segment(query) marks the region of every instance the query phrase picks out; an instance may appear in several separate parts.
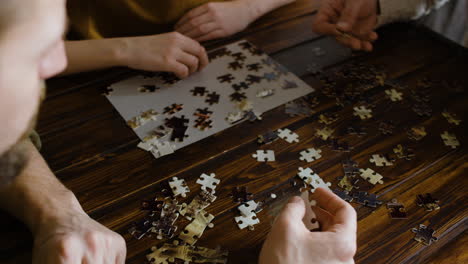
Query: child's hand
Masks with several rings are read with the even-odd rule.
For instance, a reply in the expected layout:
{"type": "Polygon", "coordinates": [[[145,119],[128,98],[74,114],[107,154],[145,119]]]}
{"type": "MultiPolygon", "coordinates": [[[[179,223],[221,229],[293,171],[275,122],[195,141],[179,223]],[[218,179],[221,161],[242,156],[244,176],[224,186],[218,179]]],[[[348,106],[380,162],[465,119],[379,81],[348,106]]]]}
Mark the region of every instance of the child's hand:
{"type": "Polygon", "coordinates": [[[238,1],[218,2],[214,2],[205,4],[190,11],[181,18],[175,26],[176,31],[200,42],[229,36],[234,34],[243,30],[255,19],[254,17],[252,8],[249,8],[247,1],[238,1]]]}
{"type": "Polygon", "coordinates": [[[208,63],[208,58],[205,49],[196,41],[176,32],[150,36],[123,38],[114,39],[119,43],[121,53],[121,64],[136,69],[150,71],[158,71],[171,72],[180,78],[186,78],[191,74],[204,68],[208,63]]]}

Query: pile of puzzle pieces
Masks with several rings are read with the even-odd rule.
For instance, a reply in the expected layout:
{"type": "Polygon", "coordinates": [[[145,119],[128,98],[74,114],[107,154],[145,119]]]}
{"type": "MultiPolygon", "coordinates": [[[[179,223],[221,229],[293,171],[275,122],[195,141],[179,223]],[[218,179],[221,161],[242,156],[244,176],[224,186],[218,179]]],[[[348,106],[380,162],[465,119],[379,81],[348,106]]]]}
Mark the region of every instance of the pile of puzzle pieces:
{"type": "MultiPolygon", "coordinates": [[[[416,115],[423,118],[434,114],[430,108],[430,80],[421,81],[416,88],[410,90],[397,82],[386,79],[386,73],[375,67],[358,63],[353,63],[326,75],[319,71],[313,73],[322,83],[322,92],[325,96],[335,99],[337,107],[343,108],[349,106],[356,121],[346,127],[343,133],[332,127],[340,118],[337,112],[321,113],[316,121],[321,124],[314,135],[333,151],[349,154],[354,148],[338,136],[343,135],[354,135],[362,138],[368,134],[363,122],[372,123],[374,116],[375,99],[365,94],[366,89],[374,87],[382,87],[390,104],[402,104],[406,95],[411,101],[412,108],[416,115]],[[340,86],[336,81],[340,77],[348,82],[360,84],[340,86]]],[[[173,226],[179,214],[192,221],[178,236],[179,245],[165,244],[161,247],[155,247],[147,258],[155,263],[173,262],[174,257],[185,261],[204,262],[189,256],[195,251],[204,251],[196,255],[206,259],[212,258],[212,263],[225,263],[225,253],[193,246],[207,227],[211,227],[214,216],[204,210],[216,200],[215,189],[221,181],[212,174],[202,174],[197,182],[202,190],[190,203],[178,205],[175,197],[186,197],[190,190],[183,179],[173,178],[167,183],[173,194],[172,202],[155,200],[146,202],[144,210],[150,210],[151,214],[133,227],[130,232],[139,239],[149,233],[156,233],[158,237],[172,238],[178,229],[173,226]],[[170,248],[173,255],[165,255],[164,251],[170,248]]],[[[364,160],[376,168],[362,167],[348,155],[341,163],[343,174],[336,178],[336,187],[333,191],[345,201],[352,202],[374,209],[383,204],[377,194],[368,191],[375,186],[384,184],[384,176],[377,171],[381,168],[394,166],[399,162],[408,162],[414,159],[416,155],[412,147],[405,143],[397,143],[389,153],[374,153],[364,160]]],[[[255,230],[255,226],[261,222],[257,215],[262,209],[262,202],[255,202],[253,194],[248,192],[246,185],[232,190],[232,197],[237,206],[238,214],[234,219],[240,229],[255,230]]],[[[241,91],[245,89],[246,83],[233,84],[234,92],[231,96],[231,100],[239,102],[239,112],[229,114],[225,119],[233,124],[246,119],[253,121],[261,120],[260,114],[253,112],[251,104],[245,100],[241,91]]],[[[316,96],[308,96],[285,104],[285,112],[292,117],[314,115],[319,102],[316,96]]],[[[290,128],[283,128],[273,131],[268,131],[258,136],[257,141],[260,146],[268,146],[279,139],[291,144],[300,144],[300,136],[290,128]]],[[[299,167],[296,175],[312,193],[318,188],[331,189],[332,183],[323,180],[312,167],[299,167]]],[[[324,151],[316,147],[309,147],[297,152],[297,159],[301,162],[311,163],[321,159],[324,151]]],[[[428,245],[437,240],[433,229],[421,225],[410,230],[416,234],[415,240],[428,245]]],[[[439,209],[439,201],[429,193],[416,195],[416,204],[428,211],[435,211],[439,209]]],[[[391,219],[407,219],[408,215],[404,205],[392,198],[386,205],[391,219]]],[[[141,144],[141,147],[161,156],[170,152],[170,147],[153,138],[141,144]]],[[[405,131],[409,140],[415,143],[422,141],[428,134],[425,126],[412,126],[405,131]]],[[[278,161],[273,149],[260,149],[251,155],[257,162],[270,163],[278,161]]],[[[167,119],[168,127],[172,129],[173,137],[183,139],[183,132],[178,133],[186,124],[184,117],[167,119]]],[[[195,114],[198,118],[196,126],[200,129],[209,129],[211,112],[206,108],[197,110],[195,114]]],[[[392,135],[399,124],[390,120],[378,122],[377,129],[384,136],[392,135]]],[[[440,133],[443,144],[454,149],[461,144],[455,135],[447,131],[440,133]]],[[[154,117],[156,112],[142,113],[141,117],[132,119],[131,124],[136,126],[154,117]]],[[[448,123],[457,126],[461,121],[452,113],[445,111],[441,114],[446,118],[448,123]]],[[[267,97],[274,94],[274,89],[265,89],[258,93],[257,97],[267,97]]],[[[195,87],[193,91],[194,96],[205,96],[206,90],[202,87],[195,87]]],[[[248,78],[250,82],[258,81],[258,78],[275,79],[274,74],[260,77],[253,75],[248,78]]],[[[176,104],[166,108],[169,114],[177,112],[182,106],[176,104]]],[[[228,74],[217,78],[222,82],[232,82],[232,76],[228,74]]],[[[286,83],[284,89],[294,89],[294,84],[286,83]]],[[[234,62],[230,66],[233,70],[242,66],[234,62]]],[[[246,65],[254,71],[261,65],[246,65]]],[[[215,103],[215,94],[208,102],[215,103]]],[[[310,228],[319,228],[318,223],[310,228]]]]}

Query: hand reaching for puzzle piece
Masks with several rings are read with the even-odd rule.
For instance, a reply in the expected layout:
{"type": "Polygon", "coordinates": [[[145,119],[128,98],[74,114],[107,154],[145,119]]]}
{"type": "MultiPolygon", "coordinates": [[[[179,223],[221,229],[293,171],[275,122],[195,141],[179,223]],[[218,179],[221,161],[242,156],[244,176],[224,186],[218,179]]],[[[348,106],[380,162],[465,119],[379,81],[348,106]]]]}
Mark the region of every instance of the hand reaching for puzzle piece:
{"type": "Polygon", "coordinates": [[[121,65],[135,69],[155,72],[160,71],[173,73],[178,77],[182,79],[188,77],[189,75],[201,70],[208,64],[208,57],[206,51],[199,43],[188,37],[176,32],[149,36],[125,38],[119,38],[115,39],[119,44],[121,52],[121,65]]]}
{"type": "Polygon", "coordinates": [[[313,209],[322,228],[322,232],[310,232],[305,226],[302,220],[306,212],[305,204],[302,199],[298,197],[294,197],[290,200],[276,220],[263,246],[259,259],[259,264],[285,264],[322,263],[354,263],[353,257],[356,251],[356,239],[357,223],[356,212],[352,206],[328,190],[319,187],[314,194],[313,197],[322,208],[313,206],[313,209]]]}

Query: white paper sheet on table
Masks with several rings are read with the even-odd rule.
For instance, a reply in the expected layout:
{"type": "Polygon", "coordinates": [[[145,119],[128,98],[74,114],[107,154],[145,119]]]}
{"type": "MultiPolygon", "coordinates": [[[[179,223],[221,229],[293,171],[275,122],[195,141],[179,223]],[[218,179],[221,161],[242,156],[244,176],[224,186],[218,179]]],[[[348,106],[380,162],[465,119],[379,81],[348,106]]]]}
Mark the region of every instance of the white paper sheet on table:
{"type": "MultiPolygon", "coordinates": [[[[242,52],[246,57],[243,68],[235,71],[228,68],[229,63],[235,61],[234,57],[227,55],[213,59],[204,70],[174,84],[167,84],[159,77],[149,78],[142,75],[130,78],[111,85],[113,92],[107,96],[109,100],[125,120],[129,120],[145,111],[153,109],[160,113],[156,121],[151,121],[133,131],[143,140],[152,130],[165,123],[165,119],[174,116],[179,117],[183,115],[190,120],[187,131],[188,136],[183,142],[173,142],[177,150],[232,126],[229,122],[225,120],[229,113],[238,112],[237,103],[230,100],[230,94],[234,93],[233,84],[244,82],[249,74],[262,76],[266,73],[278,72],[282,66],[275,62],[266,54],[256,55],[247,50],[242,49],[240,45],[244,40],[225,46],[232,53],[242,52]],[[211,119],[213,128],[202,131],[194,127],[196,117],[193,115],[197,108],[207,108],[213,112],[211,119]],[[197,86],[203,86],[210,92],[217,92],[220,96],[219,104],[210,105],[205,102],[206,97],[193,96],[190,91],[197,86]],[[183,110],[172,115],[163,114],[164,108],[175,103],[183,105],[183,110]],[[236,78],[230,83],[220,83],[216,77],[230,73],[236,78]],[[140,92],[139,88],[143,85],[155,85],[161,88],[153,92],[140,92]],[[264,67],[257,72],[247,70],[245,65],[259,63],[264,67]]],[[[253,102],[253,111],[263,113],[287,102],[308,94],[315,90],[292,73],[286,70],[277,80],[271,81],[264,79],[259,83],[251,84],[247,90],[243,90],[246,94],[249,101],[253,102]],[[256,94],[261,90],[275,88],[275,95],[264,98],[257,98],[256,94]],[[297,84],[297,88],[282,89],[286,80],[297,84]]]]}

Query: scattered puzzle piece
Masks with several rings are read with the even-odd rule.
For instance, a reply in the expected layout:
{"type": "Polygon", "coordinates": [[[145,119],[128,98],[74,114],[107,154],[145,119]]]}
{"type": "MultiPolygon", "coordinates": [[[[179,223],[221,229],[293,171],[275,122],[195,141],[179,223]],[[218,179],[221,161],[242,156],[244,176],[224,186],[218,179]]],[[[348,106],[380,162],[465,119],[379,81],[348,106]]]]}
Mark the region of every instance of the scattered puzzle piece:
{"type": "Polygon", "coordinates": [[[326,127],[325,127],[321,129],[317,129],[315,135],[323,140],[327,140],[332,137],[334,130],[330,128],[326,127]]]}
{"type": "Polygon", "coordinates": [[[234,124],[243,120],[244,117],[244,113],[240,111],[239,112],[231,113],[230,112],[226,118],[226,121],[230,123],[230,124],[234,124]]]}
{"type": "Polygon", "coordinates": [[[457,119],[456,115],[445,110],[442,113],[443,116],[447,119],[448,123],[456,125],[456,126],[460,125],[461,121],[460,119],[457,119]]]}
{"type": "Polygon", "coordinates": [[[427,134],[425,128],[426,127],[420,126],[415,126],[417,127],[413,127],[407,132],[408,136],[410,139],[418,141],[425,137],[427,134]]]}
{"type": "Polygon", "coordinates": [[[232,87],[235,91],[238,91],[245,90],[249,88],[249,85],[245,82],[239,82],[241,83],[233,84],[232,87]]]}
{"type": "Polygon", "coordinates": [[[319,122],[327,125],[331,124],[338,120],[338,115],[336,113],[330,114],[332,113],[327,113],[325,114],[321,114],[319,117],[319,122]]]}
{"type": "Polygon", "coordinates": [[[183,108],[183,104],[171,104],[173,105],[164,108],[164,112],[162,113],[167,114],[175,114],[177,112],[181,111],[183,108]]]}
{"type": "Polygon", "coordinates": [[[212,173],[209,175],[203,173],[196,182],[196,183],[201,185],[201,189],[207,192],[210,192],[206,189],[210,189],[211,190],[210,193],[213,194],[215,193],[215,189],[220,182],[220,180],[214,177],[217,176],[213,173],[212,173]]]}
{"type": "Polygon", "coordinates": [[[205,95],[208,91],[207,92],[206,87],[202,87],[198,86],[197,87],[193,87],[195,88],[190,91],[191,92],[193,96],[205,96],[205,95]]]}
{"type": "Polygon", "coordinates": [[[395,89],[388,89],[390,90],[385,90],[386,95],[390,98],[390,100],[394,102],[401,101],[403,99],[402,95],[404,95],[400,92],[399,92],[395,89]]]}
{"type": "Polygon", "coordinates": [[[375,164],[375,165],[380,167],[385,166],[393,166],[393,163],[386,157],[381,155],[373,154],[369,161],[371,161],[370,162],[375,164]]]}
{"type": "Polygon", "coordinates": [[[186,185],[185,180],[181,179],[176,178],[178,177],[174,177],[169,181],[169,185],[173,192],[174,196],[179,196],[186,197],[186,193],[190,192],[190,190],[188,186],[186,185]]]}
{"type": "Polygon", "coordinates": [[[441,134],[441,137],[445,145],[451,147],[452,149],[456,149],[460,144],[458,140],[454,134],[451,134],[447,132],[449,131],[445,131],[445,132],[441,134]]]}
{"type": "MultiPolygon", "coordinates": [[[[356,179],[352,177],[344,175],[343,177],[338,177],[337,179],[339,180],[338,185],[338,186],[346,191],[351,192],[353,189],[354,188],[358,189],[357,183],[359,182],[359,179],[356,179]]],[[[359,171],[359,169],[355,169],[358,171],[359,171]]]]}
{"type": "Polygon", "coordinates": [[[269,131],[264,134],[257,137],[257,142],[260,144],[269,144],[275,141],[279,138],[277,132],[275,131],[269,131]]]}
{"type": "Polygon", "coordinates": [[[228,69],[230,69],[234,71],[237,70],[242,69],[244,66],[244,64],[238,61],[234,61],[228,64],[228,69]]]}
{"type": "Polygon", "coordinates": [[[376,195],[372,193],[362,192],[356,192],[358,193],[354,193],[353,197],[357,203],[370,207],[372,207],[374,208],[383,203],[379,199],[378,201],[376,195]]]}
{"type": "Polygon", "coordinates": [[[405,159],[409,161],[410,160],[415,156],[414,152],[411,150],[413,149],[405,148],[400,144],[398,144],[394,149],[393,147],[393,151],[399,159],[405,159]]]}
{"type": "Polygon", "coordinates": [[[247,202],[242,204],[243,205],[238,206],[238,210],[239,210],[242,216],[249,217],[256,215],[256,211],[259,206],[259,204],[252,200],[247,202]]]}
{"type": "Polygon", "coordinates": [[[309,148],[305,150],[300,152],[300,160],[310,162],[314,161],[322,157],[320,153],[323,152],[319,149],[311,148],[309,148]]]}
{"type": "Polygon", "coordinates": [[[293,132],[289,129],[285,128],[287,129],[278,129],[278,136],[283,139],[289,143],[293,143],[293,142],[297,143],[299,142],[299,138],[298,134],[297,134],[293,132]]]}
{"type": "Polygon", "coordinates": [[[439,200],[433,198],[431,194],[429,193],[427,193],[423,195],[421,194],[417,195],[417,205],[421,207],[424,207],[426,211],[428,211],[439,210],[440,208],[438,202],[439,204],[439,200]]]}
{"type": "Polygon", "coordinates": [[[199,194],[195,196],[191,203],[187,205],[187,204],[183,203],[180,209],[180,214],[184,216],[189,220],[191,220],[202,210],[206,208],[212,203],[216,200],[217,197],[212,193],[202,190],[199,194]]]}
{"type": "Polygon", "coordinates": [[[267,151],[261,150],[257,150],[257,153],[253,154],[252,153],[252,157],[257,159],[257,161],[262,162],[271,162],[275,161],[275,154],[273,150],[265,150],[267,151]]]}
{"type": "Polygon", "coordinates": [[[413,227],[412,232],[416,234],[414,239],[419,242],[422,243],[427,246],[431,245],[434,240],[435,243],[438,239],[439,238],[435,237],[434,236],[435,231],[433,229],[429,228],[422,224],[421,225],[420,223],[419,228],[414,228],[413,227]]]}
{"type": "Polygon", "coordinates": [[[141,113],[139,116],[136,116],[131,119],[127,121],[127,125],[131,127],[132,129],[136,129],[146,124],[151,121],[156,121],[159,114],[159,113],[152,109],[150,109],[146,111],[141,113]]]}
{"type": "Polygon", "coordinates": [[[393,131],[395,127],[394,123],[391,121],[381,121],[379,124],[379,131],[384,135],[389,135],[393,134],[393,131]]]}
{"type": "Polygon", "coordinates": [[[365,169],[360,169],[360,176],[364,179],[368,181],[370,183],[374,185],[378,183],[381,184],[383,184],[384,183],[382,179],[383,179],[383,176],[369,168],[365,169]]]}
{"type": "Polygon", "coordinates": [[[372,110],[365,107],[366,106],[361,106],[359,107],[353,107],[354,111],[353,115],[358,116],[362,120],[368,119],[372,117],[372,110]]]}
{"type": "Polygon", "coordinates": [[[392,219],[407,219],[407,214],[404,206],[397,201],[396,199],[391,199],[393,200],[389,203],[387,203],[387,207],[388,209],[392,219]]]}
{"type": "Polygon", "coordinates": [[[329,143],[330,147],[335,151],[346,152],[351,152],[349,151],[353,148],[349,146],[347,142],[340,142],[336,139],[332,139],[329,143]]]}
{"type": "Polygon", "coordinates": [[[214,218],[214,216],[213,215],[208,213],[203,210],[201,210],[195,217],[193,221],[188,225],[185,228],[179,235],[179,239],[190,245],[191,245],[195,244],[198,239],[200,238],[207,227],[214,227],[211,223],[214,218]]]}
{"type": "Polygon", "coordinates": [[[220,95],[215,92],[213,92],[208,94],[206,100],[204,101],[210,105],[211,105],[219,103],[220,95]]]}
{"type": "Polygon", "coordinates": [[[221,83],[230,83],[236,78],[231,74],[227,74],[217,77],[217,80],[221,83]]]}
{"type": "Polygon", "coordinates": [[[250,217],[242,216],[243,215],[235,217],[235,220],[238,225],[239,228],[242,229],[248,227],[250,231],[254,230],[254,225],[258,224],[260,222],[256,215],[251,215],[250,217]]]}

